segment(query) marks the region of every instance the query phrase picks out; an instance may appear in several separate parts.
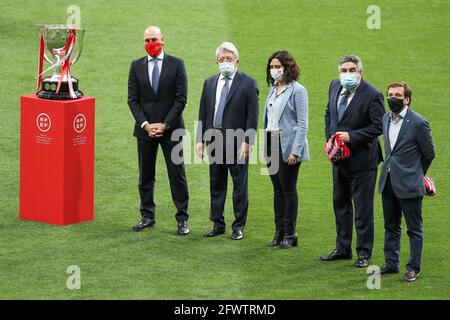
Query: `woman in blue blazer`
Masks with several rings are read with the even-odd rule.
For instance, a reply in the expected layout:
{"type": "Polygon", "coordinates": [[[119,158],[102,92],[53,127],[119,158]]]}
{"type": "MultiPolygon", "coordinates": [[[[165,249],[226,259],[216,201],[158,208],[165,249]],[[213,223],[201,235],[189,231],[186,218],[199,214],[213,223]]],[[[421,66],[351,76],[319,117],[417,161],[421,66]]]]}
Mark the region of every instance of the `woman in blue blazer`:
{"type": "Polygon", "coordinates": [[[272,54],[268,60],[266,72],[266,79],[270,89],[265,105],[264,111],[265,147],[265,153],[271,180],[273,185],[274,193],[275,234],[273,240],[267,245],[271,247],[290,248],[298,245],[296,228],[298,205],[297,179],[301,162],[309,159],[307,136],[308,126],[308,98],[306,88],[297,82],[300,74],[299,68],[293,57],[286,51],[279,51],[272,54]]]}

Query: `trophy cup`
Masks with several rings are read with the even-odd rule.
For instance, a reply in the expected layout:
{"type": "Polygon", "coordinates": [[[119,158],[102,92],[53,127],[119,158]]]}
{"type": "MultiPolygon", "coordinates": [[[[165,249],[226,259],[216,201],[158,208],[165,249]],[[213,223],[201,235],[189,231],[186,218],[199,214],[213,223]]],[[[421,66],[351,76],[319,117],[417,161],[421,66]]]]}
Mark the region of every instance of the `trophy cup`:
{"type": "Polygon", "coordinates": [[[78,90],[78,79],[72,76],[70,72],[70,66],[78,61],[82,49],[84,33],[84,29],[78,29],[74,26],[59,24],[43,24],[38,26],[38,39],[40,46],[40,52],[38,64],[38,72],[37,97],[46,99],[63,100],[77,99],[83,96],[82,92],[78,90]],[[54,70],[53,74],[49,77],[42,79],[43,74],[50,70],[54,70]],[[43,71],[44,63],[44,59],[52,65],[43,71]]]}

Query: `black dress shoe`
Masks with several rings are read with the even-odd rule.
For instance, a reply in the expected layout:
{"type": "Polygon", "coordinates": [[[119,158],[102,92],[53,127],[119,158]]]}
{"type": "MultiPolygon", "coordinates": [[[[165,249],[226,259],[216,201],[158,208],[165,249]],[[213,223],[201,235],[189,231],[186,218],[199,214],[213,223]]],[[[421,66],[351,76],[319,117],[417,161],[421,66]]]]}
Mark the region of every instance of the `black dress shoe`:
{"type": "Polygon", "coordinates": [[[269,247],[276,247],[280,245],[283,240],[284,236],[284,232],[279,230],[277,230],[274,235],[274,236],[273,240],[269,243],[266,245],[269,247]]]}
{"type": "Polygon", "coordinates": [[[399,270],[387,264],[384,264],[380,269],[380,274],[382,275],[386,274],[399,273],[399,270]]]}
{"type": "Polygon", "coordinates": [[[354,266],[360,268],[364,268],[368,266],[371,259],[363,256],[358,256],[357,260],[355,261],[354,266]]]}
{"type": "Polygon", "coordinates": [[[240,229],[236,230],[234,230],[231,237],[232,240],[239,240],[243,239],[243,231],[240,229]]]}
{"type": "Polygon", "coordinates": [[[177,233],[180,235],[185,235],[189,234],[190,231],[188,225],[186,221],[183,221],[178,223],[177,233]]]}
{"type": "Polygon", "coordinates": [[[155,226],[155,220],[147,217],[143,217],[141,221],[137,224],[134,227],[133,225],[133,230],[136,231],[141,231],[145,229],[146,228],[151,228],[155,226]]]}
{"type": "Polygon", "coordinates": [[[328,255],[320,257],[320,260],[325,261],[330,261],[343,259],[347,260],[352,258],[352,254],[350,253],[344,253],[338,252],[336,249],[328,255]]]}
{"type": "Polygon", "coordinates": [[[213,228],[206,233],[205,232],[204,237],[213,237],[218,235],[223,234],[225,233],[225,229],[220,229],[215,227],[213,228]]]}
{"type": "Polygon", "coordinates": [[[279,246],[279,248],[284,249],[286,249],[299,246],[298,245],[298,238],[296,234],[292,234],[294,235],[285,235],[285,238],[284,236],[283,240],[279,246]]]}
{"type": "Polygon", "coordinates": [[[419,276],[419,273],[417,273],[414,271],[407,271],[403,277],[402,278],[403,281],[412,282],[416,280],[419,276]]]}

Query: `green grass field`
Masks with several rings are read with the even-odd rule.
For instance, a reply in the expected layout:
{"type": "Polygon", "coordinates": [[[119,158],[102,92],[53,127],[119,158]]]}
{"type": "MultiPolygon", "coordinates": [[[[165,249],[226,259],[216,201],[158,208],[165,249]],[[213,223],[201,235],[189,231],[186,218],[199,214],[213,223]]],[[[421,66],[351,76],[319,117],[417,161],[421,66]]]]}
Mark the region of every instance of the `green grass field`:
{"type": "MultiPolygon", "coordinates": [[[[0,159],[0,299],[450,299],[449,258],[449,152],[445,147],[449,132],[450,39],[448,35],[450,3],[445,1],[376,1],[230,0],[220,1],[182,0],[120,1],[57,1],[5,0],[0,11],[0,108],[1,112],[0,159]],[[191,234],[186,237],[175,236],[176,225],[165,166],[161,153],[158,161],[157,186],[157,228],[137,234],[130,229],[139,219],[136,140],[132,135],[134,121],[127,105],[127,79],[130,61],[143,55],[142,38],[144,29],[151,24],[160,26],[166,38],[166,52],[184,59],[189,77],[188,104],[183,115],[191,132],[197,117],[199,98],[204,79],[217,72],[214,54],[216,47],[225,40],[235,43],[240,52],[242,70],[256,78],[260,88],[261,112],[268,90],[265,81],[266,60],[272,52],[282,49],[290,50],[303,70],[300,81],[307,88],[309,95],[309,140],[312,160],[302,165],[298,182],[300,202],[298,225],[300,247],[290,250],[269,249],[264,246],[273,236],[272,188],[269,177],[260,175],[261,164],[252,165],[249,173],[250,207],[245,239],[238,242],[229,240],[230,233],[213,239],[203,239],[202,234],[210,228],[208,169],[206,165],[186,165],[190,194],[191,234]],[[334,248],[335,228],[332,206],[331,169],[323,154],[324,130],[323,118],[330,79],[337,77],[337,60],[350,52],[362,57],[365,68],[365,78],[383,92],[390,81],[405,79],[413,89],[413,108],[430,121],[438,155],[429,172],[436,182],[439,194],[435,199],[424,199],[425,247],[421,278],[413,284],[401,283],[399,274],[383,278],[380,290],[368,290],[366,269],[355,269],[350,261],[322,264],[318,257],[334,248]],[[40,23],[65,23],[68,16],[65,9],[74,3],[81,8],[81,23],[86,32],[83,54],[71,71],[80,78],[80,85],[85,94],[96,97],[95,221],[62,227],[19,220],[19,168],[20,96],[34,91],[38,50],[34,25],[40,23]],[[371,3],[381,7],[381,30],[369,30],[365,24],[370,15],[366,11],[371,3]],[[68,290],[66,268],[77,264],[81,270],[81,290],[68,290]]],[[[380,195],[375,196],[375,243],[372,264],[383,265],[383,220],[380,195]]],[[[409,255],[408,238],[404,229],[401,262],[403,271],[409,255]]],[[[227,201],[227,223],[232,224],[231,201],[227,201]]]]}

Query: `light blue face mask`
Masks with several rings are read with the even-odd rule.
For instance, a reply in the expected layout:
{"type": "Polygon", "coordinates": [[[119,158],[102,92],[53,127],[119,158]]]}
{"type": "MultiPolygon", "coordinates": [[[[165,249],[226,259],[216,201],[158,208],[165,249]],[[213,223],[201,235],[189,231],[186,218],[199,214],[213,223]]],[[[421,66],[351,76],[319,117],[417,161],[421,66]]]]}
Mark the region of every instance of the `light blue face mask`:
{"type": "Polygon", "coordinates": [[[221,62],[223,63],[219,63],[219,69],[221,74],[226,77],[229,77],[234,73],[235,69],[235,63],[233,62],[221,62]]]}
{"type": "Polygon", "coordinates": [[[357,73],[352,73],[349,72],[345,73],[341,73],[340,76],[340,82],[343,87],[348,90],[350,90],[358,86],[361,80],[357,75],[357,73]]]}

